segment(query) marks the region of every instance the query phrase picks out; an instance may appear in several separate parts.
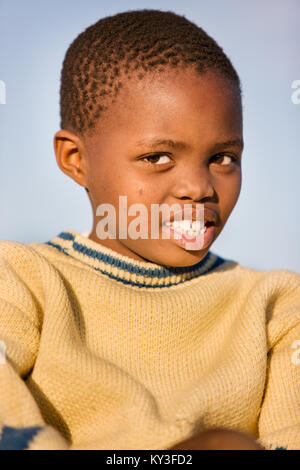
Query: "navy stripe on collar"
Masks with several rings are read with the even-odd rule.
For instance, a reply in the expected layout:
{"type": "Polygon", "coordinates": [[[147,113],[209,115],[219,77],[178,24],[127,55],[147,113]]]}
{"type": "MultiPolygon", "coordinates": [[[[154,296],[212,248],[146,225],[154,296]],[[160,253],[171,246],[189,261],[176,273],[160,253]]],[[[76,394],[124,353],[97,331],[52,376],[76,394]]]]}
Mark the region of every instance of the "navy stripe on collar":
{"type": "Polygon", "coordinates": [[[101,252],[101,249],[97,250],[89,247],[82,243],[78,243],[75,236],[67,230],[59,234],[56,238],[45,243],[57,249],[67,255],[72,257],[76,257],[76,253],[84,254],[87,258],[87,264],[89,259],[98,261],[109,267],[112,266],[121,270],[120,277],[96,266],[91,266],[96,270],[107,276],[124,284],[140,287],[153,288],[161,288],[174,286],[190,280],[196,277],[210,272],[225,262],[226,260],[219,256],[213,254],[209,251],[205,257],[198,263],[194,265],[185,267],[173,267],[149,268],[138,266],[133,263],[127,262],[111,255],[101,252]],[[126,272],[150,279],[156,279],[161,281],[165,278],[182,274],[183,278],[175,282],[151,284],[144,283],[131,279],[122,278],[121,271],[126,272]],[[69,247],[59,245],[59,239],[72,242],[69,247]],[[209,266],[205,269],[204,266],[213,256],[215,259],[212,263],[208,263],[209,266]],[[203,269],[201,273],[201,268],[203,269]]]}

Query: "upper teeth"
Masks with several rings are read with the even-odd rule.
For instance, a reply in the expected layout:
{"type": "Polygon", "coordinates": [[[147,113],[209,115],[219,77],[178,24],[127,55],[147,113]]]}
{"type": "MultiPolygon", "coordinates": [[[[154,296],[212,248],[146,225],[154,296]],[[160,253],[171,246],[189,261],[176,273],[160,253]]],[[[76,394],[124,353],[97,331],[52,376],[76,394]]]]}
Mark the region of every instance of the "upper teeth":
{"type": "Polygon", "coordinates": [[[189,235],[195,235],[200,232],[200,233],[204,234],[207,228],[206,226],[201,225],[200,221],[182,220],[184,221],[179,221],[167,222],[164,224],[179,232],[184,232],[188,234],[189,235]]]}

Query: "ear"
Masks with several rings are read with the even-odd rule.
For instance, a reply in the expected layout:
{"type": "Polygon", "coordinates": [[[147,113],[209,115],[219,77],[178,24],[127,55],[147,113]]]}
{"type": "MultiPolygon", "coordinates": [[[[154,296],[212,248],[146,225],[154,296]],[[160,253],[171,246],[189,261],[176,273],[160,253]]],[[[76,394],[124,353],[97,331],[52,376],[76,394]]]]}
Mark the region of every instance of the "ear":
{"type": "Polygon", "coordinates": [[[54,142],[53,140],[57,164],[62,171],[80,185],[85,187],[87,186],[86,163],[84,146],[82,140],[73,133],[66,130],[59,130],[54,136],[54,142]]]}

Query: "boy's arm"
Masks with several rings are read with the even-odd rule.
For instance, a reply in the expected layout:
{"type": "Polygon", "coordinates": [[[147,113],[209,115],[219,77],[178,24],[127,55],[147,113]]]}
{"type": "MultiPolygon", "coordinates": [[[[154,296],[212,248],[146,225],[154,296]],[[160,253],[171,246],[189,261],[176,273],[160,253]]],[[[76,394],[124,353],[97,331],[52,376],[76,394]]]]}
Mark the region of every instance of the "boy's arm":
{"type": "Polygon", "coordinates": [[[39,307],[30,289],[19,277],[12,265],[0,254],[0,450],[40,449],[56,449],[60,450],[67,449],[69,445],[61,434],[53,428],[45,424],[38,406],[23,380],[33,367],[36,359],[39,346],[40,330],[39,307]]]}
{"type": "Polygon", "coordinates": [[[283,271],[280,280],[280,290],[274,293],[267,313],[268,317],[267,336],[269,350],[268,359],[268,369],[265,393],[260,413],[258,424],[259,437],[258,442],[268,449],[282,448],[287,450],[300,449],[300,275],[296,273],[283,271]]]}

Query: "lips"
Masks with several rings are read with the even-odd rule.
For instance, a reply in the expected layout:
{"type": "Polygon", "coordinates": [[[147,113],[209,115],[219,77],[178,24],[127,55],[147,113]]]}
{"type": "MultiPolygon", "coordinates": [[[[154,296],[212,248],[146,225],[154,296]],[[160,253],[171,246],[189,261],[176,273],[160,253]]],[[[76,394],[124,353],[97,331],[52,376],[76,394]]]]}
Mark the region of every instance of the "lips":
{"type": "Polygon", "coordinates": [[[205,222],[206,229],[204,233],[198,232],[196,231],[195,235],[188,233],[182,232],[181,229],[174,228],[165,222],[165,223],[162,227],[162,232],[163,236],[170,240],[170,241],[187,250],[197,251],[206,249],[212,243],[216,236],[216,230],[214,225],[214,220],[216,221],[218,220],[215,213],[207,215],[206,224],[205,222]],[[209,221],[208,216],[210,219],[215,219],[209,221]]]}
{"type": "MultiPolygon", "coordinates": [[[[188,209],[187,213],[188,215],[185,219],[184,214],[184,208],[183,208],[175,213],[171,213],[170,217],[162,222],[164,224],[167,222],[173,222],[174,220],[187,220],[196,221],[197,219],[197,215],[198,215],[198,220],[200,220],[200,210],[198,214],[197,214],[197,211],[195,207],[191,208],[193,209],[188,209]],[[181,217],[180,219],[180,215],[181,213],[181,217]],[[178,218],[176,219],[176,215],[178,218]]],[[[210,226],[212,225],[217,226],[220,224],[220,220],[218,214],[213,210],[206,207],[204,207],[204,224],[210,226]]]]}

